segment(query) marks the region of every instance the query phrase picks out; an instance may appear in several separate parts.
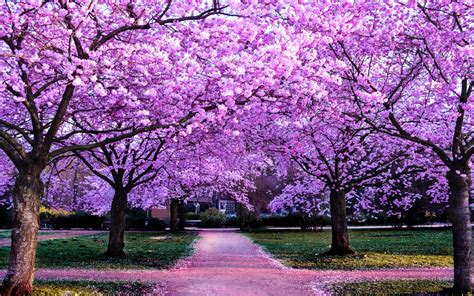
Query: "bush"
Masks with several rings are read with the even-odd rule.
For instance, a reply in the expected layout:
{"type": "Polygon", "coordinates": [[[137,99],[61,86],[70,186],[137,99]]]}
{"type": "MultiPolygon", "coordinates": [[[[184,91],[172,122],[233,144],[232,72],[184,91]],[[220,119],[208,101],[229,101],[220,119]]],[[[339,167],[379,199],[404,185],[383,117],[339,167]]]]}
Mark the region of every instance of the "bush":
{"type": "Polygon", "coordinates": [[[40,219],[42,227],[46,228],[61,229],[81,228],[90,229],[101,229],[104,219],[103,217],[93,215],[83,212],[76,212],[54,211],[42,211],[40,214],[40,219]]]}
{"type": "Polygon", "coordinates": [[[166,228],[166,223],[163,221],[159,219],[153,218],[149,218],[151,219],[148,219],[146,224],[145,226],[145,230],[158,231],[164,231],[166,228]]]}
{"type": "Polygon", "coordinates": [[[241,219],[239,217],[235,216],[233,217],[228,217],[226,221],[226,227],[240,227],[241,225],[241,219]]]}
{"type": "Polygon", "coordinates": [[[140,230],[145,228],[145,222],[147,217],[146,212],[145,210],[138,208],[129,208],[131,209],[127,209],[126,218],[126,225],[127,229],[136,229],[140,230]]]}
{"type": "Polygon", "coordinates": [[[202,227],[213,228],[217,228],[224,227],[226,223],[227,219],[225,214],[220,212],[218,209],[210,208],[202,214],[201,215],[201,221],[202,227]]]}
{"type": "Polygon", "coordinates": [[[200,220],[200,215],[193,212],[187,212],[186,215],[186,219],[189,220],[200,220]]]}
{"type": "Polygon", "coordinates": [[[312,227],[319,227],[330,224],[329,218],[317,216],[309,217],[296,214],[290,214],[286,216],[270,216],[261,218],[261,226],[287,227],[299,227],[305,229],[312,227]]]}
{"type": "Polygon", "coordinates": [[[3,228],[10,228],[11,226],[12,219],[13,215],[13,213],[12,209],[8,209],[7,207],[3,206],[1,206],[0,209],[0,229],[3,228]]]}

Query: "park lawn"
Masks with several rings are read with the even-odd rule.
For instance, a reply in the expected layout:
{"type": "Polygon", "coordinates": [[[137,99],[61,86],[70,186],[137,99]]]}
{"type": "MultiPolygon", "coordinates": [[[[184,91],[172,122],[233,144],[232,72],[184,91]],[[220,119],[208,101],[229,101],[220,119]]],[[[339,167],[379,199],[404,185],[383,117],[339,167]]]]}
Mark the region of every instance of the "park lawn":
{"type": "Polygon", "coordinates": [[[330,256],[323,254],[330,249],[331,237],[331,231],[316,232],[302,231],[277,231],[265,230],[248,233],[249,237],[257,243],[261,245],[270,253],[277,258],[283,260],[286,265],[295,268],[320,269],[366,269],[412,267],[447,267],[453,265],[452,252],[452,235],[450,230],[432,229],[434,230],[353,230],[349,232],[352,249],[356,250],[356,255],[344,256],[330,256]]]}
{"type": "MultiPolygon", "coordinates": [[[[107,282],[85,281],[62,281],[58,280],[52,281],[35,280],[33,292],[33,296],[38,295],[72,295],[81,296],[92,295],[96,296],[103,295],[151,295],[154,286],[148,283],[134,282],[107,282]]],[[[0,291],[1,289],[1,283],[0,285],[0,291]]]]}
{"type": "MultiPolygon", "coordinates": [[[[104,233],[65,239],[60,239],[38,242],[38,247],[36,264],[40,268],[83,268],[106,269],[163,269],[171,266],[181,258],[190,255],[193,249],[192,245],[196,237],[196,233],[186,232],[179,233],[153,232],[125,232],[125,251],[127,255],[125,258],[111,258],[104,256],[106,250],[108,238],[108,234],[104,233]]],[[[6,268],[8,260],[9,247],[2,247],[0,250],[0,268],[6,268]]]]}
{"type": "MultiPolygon", "coordinates": [[[[6,239],[11,237],[11,230],[0,230],[0,239],[6,239]]],[[[58,232],[48,231],[39,231],[39,235],[50,235],[55,234],[58,232]]]]}
{"type": "Polygon", "coordinates": [[[333,285],[331,291],[334,295],[410,295],[450,295],[449,290],[452,286],[452,282],[437,280],[398,280],[394,281],[376,281],[352,283],[341,284],[341,283],[333,285]]]}
{"type": "Polygon", "coordinates": [[[11,234],[11,231],[9,230],[0,230],[0,239],[5,239],[10,238],[11,234]]]}

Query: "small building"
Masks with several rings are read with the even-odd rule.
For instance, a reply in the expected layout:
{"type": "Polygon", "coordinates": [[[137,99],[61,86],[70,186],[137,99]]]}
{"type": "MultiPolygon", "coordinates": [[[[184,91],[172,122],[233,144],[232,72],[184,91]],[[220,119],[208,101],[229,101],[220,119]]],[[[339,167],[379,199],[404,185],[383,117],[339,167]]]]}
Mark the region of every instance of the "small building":
{"type": "Polygon", "coordinates": [[[162,206],[149,209],[148,214],[148,215],[150,218],[159,219],[165,222],[165,223],[169,223],[170,217],[170,209],[169,205],[165,206],[162,206]]]}
{"type": "Polygon", "coordinates": [[[225,214],[230,216],[232,215],[236,215],[236,203],[234,200],[222,199],[223,200],[218,200],[218,207],[219,211],[225,214]]]}
{"type": "MultiPolygon", "coordinates": [[[[237,214],[237,205],[236,201],[218,192],[204,192],[189,198],[184,201],[184,209],[185,213],[194,213],[196,216],[210,208],[215,208],[225,214],[229,217],[235,217],[237,214]]],[[[170,206],[168,205],[166,206],[158,207],[150,209],[148,213],[150,218],[159,219],[169,224],[170,218],[170,206]]]]}

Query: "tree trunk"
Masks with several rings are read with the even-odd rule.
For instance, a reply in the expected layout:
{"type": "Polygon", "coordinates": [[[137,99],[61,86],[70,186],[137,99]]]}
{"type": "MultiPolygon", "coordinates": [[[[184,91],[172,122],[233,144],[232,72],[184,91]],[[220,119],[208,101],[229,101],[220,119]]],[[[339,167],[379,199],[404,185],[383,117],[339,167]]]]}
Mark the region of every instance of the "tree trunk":
{"type": "Polygon", "coordinates": [[[112,257],[123,257],[126,255],[124,251],[125,244],[124,241],[124,233],[126,225],[126,212],[128,199],[127,192],[123,189],[115,189],[115,193],[112,204],[111,213],[111,223],[109,235],[109,240],[106,255],[112,257]]]}
{"type": "Polygon", "coordinates": [[[170,203],[170,230],[173,231],[177,231],[178,225],[177,225],[178,207],[178,200],[173,199],[170,203]]]}
{"type": "Polygon", "coordinates": [[[469,197],[471,182],[470,170],[467,166],[467,169],[461,170],[451,170],[447,175],[450,192],[450,218],[452,222],[454,261],[454,292],[460,294],[466,294],[471,292],[471,268],[472,242],[472,231],[470,218],[469,197]]]}
{"type": "Polygon", "coordinates": [[[243,231],[250,231],[250,222],[249,215],[250,217],[249,211],[246,207],[240,204],[239,205],[239,213],[240,225],[240,229],[243,231]]]}
{"type": "Polygon", "coordinates": [[[331,218],[332,240],[331,248],[328,254],[340,255],[353,254],[355,252],[350,248],[349,241],[349,237],[347,225],[346,204],[345,196],[345,192],[336,190],[331,190],[330,195],[330,208],[331,218]]]}
{"type": "Polygon", "coordinates": [[[12,230],[12,239],[8,270],[4,279],[2,295],[30,295],[32,291],[32,287],[34,276],[36,253],[38,229],[39,229],[39,217],[40,199],[43,192],[43,185],[40,179],[42,168],[37,166],[30,166],[20,171],[15,183],[13,191],[14,211],[12,230]]]}
{"type": "Polygon", "coordinates": [[[178,205],[178,214],[179,222],[178,229],[181,230],[185,230],[185,215],[184,202],[185,201],[181,200],[178,205]]]}

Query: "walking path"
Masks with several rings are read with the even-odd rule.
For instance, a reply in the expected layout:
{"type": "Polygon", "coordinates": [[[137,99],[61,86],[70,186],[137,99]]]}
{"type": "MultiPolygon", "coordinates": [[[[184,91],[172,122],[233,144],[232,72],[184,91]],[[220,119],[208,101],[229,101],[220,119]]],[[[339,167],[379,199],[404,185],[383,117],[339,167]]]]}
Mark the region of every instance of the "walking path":
{"type": "MultiPolygon", "coordinates": [[[[52,230],[50,234],[43,233],[48,231],[41,231],[44,232],[40,235],[38,235],[38,241],[41,241],[57,239],[68,238],[86,235],[90,235],[95,234],[100,232],[102,231],[80,230],[52,230]]],[[[5,239],[0,239],[0,247],[6,246],[10,246],[11,242],[11,238],[7,238],[5,239]]]]}
{"type": "MultiPolygon", "coordinates": [[[[245,236],[237,232],[227,231],[201,231],[194,255],[187,259],[179,262],[176,267],[170,270],[159,271],[155,270],[100,270],[68,269],[62,270],[44,269],[38,270],[36,274],[37,278],[48,279],[116,280],[129,281],[147,281],[157,283],[156,294],[169,295],[256,295],[328,295],[328,284],[332,283],[369,280],[404,279],[449,279],[453,276],[451,268],[378,270],[370,271],[301,270],[285,268],[280,262],[272,258],[245,236]]],[[[0,277],[5,274],[0,270],[0,277]]]]}

